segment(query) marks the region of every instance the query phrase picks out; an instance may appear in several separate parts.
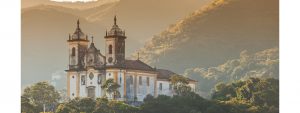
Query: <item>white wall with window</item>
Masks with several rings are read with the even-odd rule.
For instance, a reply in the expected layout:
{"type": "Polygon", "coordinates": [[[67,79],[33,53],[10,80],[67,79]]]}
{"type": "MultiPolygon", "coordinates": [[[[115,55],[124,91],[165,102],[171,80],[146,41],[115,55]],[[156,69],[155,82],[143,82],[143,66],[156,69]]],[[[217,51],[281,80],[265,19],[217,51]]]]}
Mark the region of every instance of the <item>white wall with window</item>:
{"type": "Polygon", "coordinates": [[[172,96],[172,90],[173,92],[172,87],[173,86],[171,86],[169,81],[163,80],[157,80],[157,86],[156,84],[157,89],[156,87],[157,93],[157,95],[163,95],[172,96]]]}

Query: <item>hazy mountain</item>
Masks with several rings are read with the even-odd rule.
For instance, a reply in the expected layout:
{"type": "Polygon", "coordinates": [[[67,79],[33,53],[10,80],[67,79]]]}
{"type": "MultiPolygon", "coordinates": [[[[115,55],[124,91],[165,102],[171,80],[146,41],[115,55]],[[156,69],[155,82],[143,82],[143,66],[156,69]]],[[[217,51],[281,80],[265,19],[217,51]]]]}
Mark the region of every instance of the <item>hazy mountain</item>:
{"type": "MultiPolygon", "coordinates": [[[[117,15],[119,26],[123,29],[125,29],[128,37],[126,40],[126,52],[127,56],[139,48],[143,46],[145,41],[149,39],[154,34],[166,28],[169,24],[174,23],[179,19],[199,8],[209,0],[199,1],[201,0],[184,0],[186,1],[178,0],[123,0],[116,2],[108,2],[104,4],[99,3],[95,4],[77,3],[73,7],[71,3],[65,3],[66,5],[62,5],[63,3],[55,3],[47,1],[36,1],[32,0],[33,5],[26,1],[30,5],[22,8],[21,21],[22,51],[21,55],[22,59],[22,85],[23,85],[42,80],[51,80],[52,76],[57,76],[58,72],[61,80],[66,76],[62,73],[67,67],[68,63],[67,56],[67,45],[66,41],[68,38],[69,33],[73,33],[75,29],[77,19],[80,18],[80,25],[84,33],[88,34],[89,36],[94,35],[96,47],[103,51],[105,30],[110,29],[113,23],[113,16],[117,15]],[[78,4],[85,8],[77,8],[78,4]]],[[[60,87],[65,85],[62,83],[56,83],[60,87]]],[[[22,0],[22,6],[24,0],[22,0]]]]}
{"type": "Polygon", "coordinates": [[[206,68],[200,67],[196,67],[190,68],[185,70],[184,75],[194,79],[198,80],[198,88],[201,95],[207,97],[211,94],[211,90],[217,83],[221,82],[225,83],[232,82],[238,80],[245,80],[249,78],[250,77],[274,78],[279,79],[279,49],[277,48],[270,48],[272,49],[268,49],[254,53],[251,53],[246,50],[242,51],[239,58],[229,60],[215,67],[210,67],[206,68]]]}
{"type": "Polygon", "coordinates": [[[196,11],[192,14],[172,25],[158,34],[152,37],[140,50],[132,55],[135,59],[139,51],[140,59],[154,66],[155,65],[159,68],[165,68],[173,70],[179,73],[183,73],[184,70],[188,68],[199,67],[206,67],[215,66],[231,59],[237,58],[242,50],[246,50],[253,52],[262,50],[274,47],[278,47],[279,33],[279,0],[215,0],[215,1],[196,11]]]}
{"type": "Polygon", "coordinates": [[[100,6],[101,5],[103,5],[109,3],[119,2],[121,0],[101,0],[86,2],[56,2],[53,0],[21,0],[21,8],[27,8],[36,6],[41,5],[50,5],[61,6],[69,8],[82,9],[87,9],[100,6]]]}

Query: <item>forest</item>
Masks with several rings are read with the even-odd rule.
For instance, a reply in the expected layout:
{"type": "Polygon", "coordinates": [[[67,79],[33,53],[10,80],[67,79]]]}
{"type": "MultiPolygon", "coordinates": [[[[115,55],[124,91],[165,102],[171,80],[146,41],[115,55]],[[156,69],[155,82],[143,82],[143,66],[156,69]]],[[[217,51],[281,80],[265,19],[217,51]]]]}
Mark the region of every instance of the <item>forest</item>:
{"type": "MultiPolygon", "coordinates": [[[[185,82],[184,77],[176,76],[171,78],[172,85],[176,93],[172,97],[163,95],[159,95],[156,97],[149,95],[145,98],[143,103],[138,106],[131,105],[127,102],[113,100],[109,100],[105,97],[95,99],[89,98],[77,98],[66,101],[60,101],[60,94],[56,91],[54,87],[47,82],[39,82],[31,86],[27,87],[21,97],[21,108],[22,112],[31,113],[35,113],[43,111],[43,105],[48,105],[47,110],[58,113],[279,113],[279,80],[272,78],[250,78],[246,80],[240,80],[229,83],[218,83],[211,92],[211,99],[206,99],[202,97],[196,92],[192,92],[185,82]]],[[[119,94],[113,89],[118,89],[117,84],[111,84],[112,87],[106,86],[106,89],[111,91],[114,94],[119,94]]]]}

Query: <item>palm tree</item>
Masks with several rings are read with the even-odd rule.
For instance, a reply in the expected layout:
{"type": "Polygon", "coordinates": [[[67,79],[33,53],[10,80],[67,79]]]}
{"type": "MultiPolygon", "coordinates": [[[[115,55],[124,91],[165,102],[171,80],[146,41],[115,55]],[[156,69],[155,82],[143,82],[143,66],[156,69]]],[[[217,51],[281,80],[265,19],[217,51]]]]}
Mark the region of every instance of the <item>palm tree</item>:
{"type": "Polygon", "coordinates": [[[110,78],[111,79],[107,79],[103,85],[100,87],[103,88],[112,98],[113,96],[113,101],[115,98],[119,98],[120,96],[120,91],[119,93],[118,88],[121,86],[119,84],[114,82],[114,79],[110,78]]]}

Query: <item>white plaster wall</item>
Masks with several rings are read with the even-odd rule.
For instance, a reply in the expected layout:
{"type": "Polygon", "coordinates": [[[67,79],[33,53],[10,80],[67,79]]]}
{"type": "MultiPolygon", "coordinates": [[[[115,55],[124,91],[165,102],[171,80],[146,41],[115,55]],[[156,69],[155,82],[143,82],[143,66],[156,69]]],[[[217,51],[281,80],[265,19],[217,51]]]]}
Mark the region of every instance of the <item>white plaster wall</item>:
{"type": "Polygon", "coordinates": [[[149,77],[150,79],[150,84],[148,88],[148,94],[152,94],[150,95],[155,96],[155,81],[156,77],[149,77]]]}
{"type": "Polygon", "coordinates": [[[170,88],[170,82],[168,81],[163,81],[157,80],[157,86],[156,87],[157,91],[157,95],[163,95],[172,96],[172,90],[168,89],[170,88]],[[160,83],[162,83],[162,90],[160,90],[160,83]]]}
{"type": "Polygon", "coordinates": [[[149,94],[153,95],[154,97],[154,83],[155,77],[151,76],[144,75],[143,73],[139,73],[136,79],[137,79],[137,97],[138,101],[143,101],[144,98],[149,94]],[[139,80],[141,76],[142,78],[142,85],[139,84],[139,80]],[[147,84],[147,77],[149,77],[149,87],[147,84]]]}
{"type": "Polygon", "coordinates": [[[124,74],[122,73],[124,73],[122,70],[118,72],[118,80],[117,80],[119,85],[120,85],[119,91],[120,93],[120,100],[123,100],[124,96],[124,74]],[[120,80],[121,80],[121,81],[120,82],[120,80]]]}
{"type": "Polygon", "coordinates": [[[111,71],[107,71],[106,74],[106,80],[111,78],[114,79],[113,72],[111,71]]]}
{"type": "Polygon", "coordinates": [[[70,96],[68,96],[72,99],[74,99],[76,96],[76,88],[77,82],[76,84],[77,76],[77,75],[73,73],[71,74],[70,74],[69,78],[70,76],[70,96]],[[72,95],[73,93],[74,95],[75,96],[72,95]]]}

